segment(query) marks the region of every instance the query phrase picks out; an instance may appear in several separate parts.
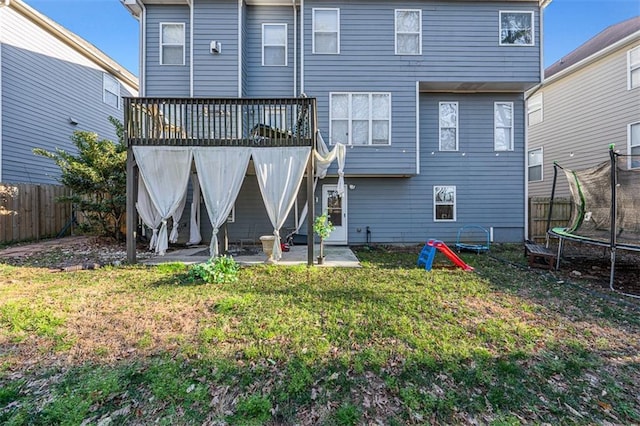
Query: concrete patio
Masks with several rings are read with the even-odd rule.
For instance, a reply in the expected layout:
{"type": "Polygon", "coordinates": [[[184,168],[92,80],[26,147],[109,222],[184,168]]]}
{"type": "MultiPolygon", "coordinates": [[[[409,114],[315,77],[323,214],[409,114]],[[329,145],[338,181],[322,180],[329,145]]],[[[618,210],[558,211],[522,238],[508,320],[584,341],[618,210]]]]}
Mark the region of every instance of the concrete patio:
{"type": "MultiPolygon", "coordinates": [[[[145,259],[139,259],[142,264],[153,265],[172,262],[181,262],[188,264],[206,262],[209,258],[209,247],[205,245],[194,246],[168,251],[165,256],[155,256],[145,259]]],[[[323,265],[314,264],[321,267],[361,267],[360,263],[355,255],[348,246],[329,246],[325,245],[324,250],[325,256],[325,260],[323,265]]],[[[259,247],[253,246],[248,250],[231,249],[229,253],[239,264],[247,266],[254,265],[265,264],[266,256],[259,247]]],[[[283,265],[307,265],[307,246],[300,245],[290,247],[290,252],[283,252],[283,258],[274,264],[283,265]]],[[[314,256],[317,256],[319,252],[319,245],[314,245],[314,256]]]]}

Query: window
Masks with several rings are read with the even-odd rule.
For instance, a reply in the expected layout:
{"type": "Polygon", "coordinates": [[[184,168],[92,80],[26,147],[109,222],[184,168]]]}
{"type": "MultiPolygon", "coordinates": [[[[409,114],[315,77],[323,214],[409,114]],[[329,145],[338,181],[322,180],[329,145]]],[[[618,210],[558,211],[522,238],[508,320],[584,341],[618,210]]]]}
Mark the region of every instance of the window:
{"type": "Polygon", "coordinates": [[[115,108],[120,109],[120,84],[118,80],[112,76],[106,73],[103,73],[103,102],[115,108]]]}
{"type": "Polygon", "coordinates": [[[160,23],[160,65],[185,65],[185,23],[160,23]]]}
{"type": "Polygon", "coordinates": [[[287,24],[262,24],[262,66],[287,66],[287,24]]]}
{"type": "Polygon", "coordinates": [[[314,8],[313,11],[312,31],[313,31],[312,49],[314,54],[339,54],[340,50],[339,21],[340,23],[339,13],[339,9],[326,9],[314,8]]]}
{"type": "Polygon", "coordinates": [[[439,151],[458,151],[458,102],[439,102],[439,151]]]}
{"type": "Polygon", "coordinates": [[[528,125],[531,126],[539,123],[543,121],[543,97],[542,93],[538,93],[529,99],[527,105],[528,125]]]}
{"type": "Polygon", "coordinates": [[[494,105],[494,151],[510,151],[514,149],[513,144],[513,102],[496,102],[494,105]]]}
{"type": "Polygon", "coordinates": [[[634,157],[629,157],[629,163],[627,167],[635,169],[640,169],[640,122],[636,123],[630,124],[628,130],[629,149],[628,150],[629,154],[634,157]]]}
{"type": "Polygon", "coordinates": [[[530,46],[534,46],[533,17],[533,12],[499,11],[500,27],[500,45],[507,45],[530,46]]]}
{"type": "Polygon", "coordinates": [[[541,147],[536,149],[530,150],[528,154],[528,181],[533,182],[542,181],[543,177],[542,173],[543,171],[542,167],[543,163],[543,148],[541,147]]]}
{"type": "Polygon", "coordinates": [[[352,145],[390,145],[391,111],[391,93],[330,93],[330,143],[342,143],[352,145]]]}
{"type": "Polygon", "coordinates": [[[629,90],[640,87],[640,46],[633,49],[628,52],[628,86],[629,90]]]}
{"type": "Polygon", "coordinates": [[[421,36],[422,32],[421,27],[422,22],[421,15],[421,10],[409,10],[397,9],[395,12],[395,53],[398,55],[421,55],[421,36]]]}
{"type": "Polygon", "coordinates": [[[456,186],[434,186],[434,221],[456,221],[456,186]]]}

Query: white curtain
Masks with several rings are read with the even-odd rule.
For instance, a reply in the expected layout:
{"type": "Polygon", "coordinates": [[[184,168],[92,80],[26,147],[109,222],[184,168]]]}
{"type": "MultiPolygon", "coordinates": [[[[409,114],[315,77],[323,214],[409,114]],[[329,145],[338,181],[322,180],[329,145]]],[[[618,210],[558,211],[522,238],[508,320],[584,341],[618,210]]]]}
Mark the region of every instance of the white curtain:
{"type": "Polygon", "coordinates": [[[196,168],[205,203],[213,229],[210,247],[210,257],[217,257],[219,253],[217,236],[219,229],[228,217],[241,187],[249,162],[251,151],[245,147],[197,147],[193,149],[196,168]]]}
{"type": "MultiPolygon", "coordinates": [[[[340,196],[344,193],[344,170],[346,155],[346,145],[337,142],[330,152],[319,130],[317,132],[317,144],[315,153],[316,177],[313,184],[314,193],[319,179],[324,179],[332,162],[337,159],[338,163],[338,180],[336,190],[340,196]]],[[[297,233],[307,217],[308,211],[308,204],[306,203],[296,220],[295,225],[295,232],[297,233]]]]}
{"type": "Polygon", "coordinates": [[[164,255],[168,246],[167,220],[175,213],[183,199],[188,183],[192,159],[192,150],[181,147],[134,146],[133,150],[141,175],[149,194],[152,203],[162,218],[162,223],[158,235],[158,241],[155,252],[160,255],[164,255]]]}
{"type": "Polygon", "coordinates": [[[336,189],[339,195],[344,194],[344,170],[346,154],[346,148],[344,144],[338,143],[335,144],[333,149],[330,152],[319,130],[317,132],[317,145],[315,155],[316,173],[316,177],[320,179],[324,179],[327,173],[328,168],[334,160],[338,159],[338,180],[336,189]]]}
{"type": "Polygon", "coordinates": [[[192,198],[190,220],[190,238],[186,245],[198,245],[202,240],[200,229],[200,198],[201,194],[199,181],[196,173],[191,173],[191,182],[193,191],[192,198]]]}
{"type": "Polygon", "coordinates": [[[282,256],[279,231],[286,219],[293,205],[300,186],[311,149],[307,147],[276,147],[272,148],[253,148],[251,152],[254,162],[257,177],[263,200],[269,217],[274,229],[274,237],[273,260],[278,261],[282,256]]]}
{"type": "Polygon", "coordinates": [[[157,244],[158,230],[162,222],[162,217],[153,205],[147,189],[141,175],[138,176],[138,193],[136,205],[137,210],[144,224],[152,230],[152,235],[149,248],[151,250],[155,249],[157,244]]]}
{"type": "Polygon", "coordinates": [[[179,222],[181,218],[186,204],[187,194],[187,189],[185,189],[185,192],[178,206],[172,215],[172,221],[173,223],[172,230],[169,237],[169,243],[177,243],[179,236],[178,227],[179,229],[179,222]]]}

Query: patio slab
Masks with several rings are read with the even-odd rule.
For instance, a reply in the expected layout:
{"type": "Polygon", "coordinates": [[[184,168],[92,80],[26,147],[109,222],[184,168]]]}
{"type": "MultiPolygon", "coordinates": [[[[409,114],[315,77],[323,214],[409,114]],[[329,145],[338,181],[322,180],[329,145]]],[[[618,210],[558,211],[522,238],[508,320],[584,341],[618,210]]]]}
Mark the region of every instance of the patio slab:
{"type": "MultiPolygon", "coordinates": [[[[182,249],[174,250],[167,252],[165,256],[153,256],[147,259],[141,260],[141,264],[154,265],[172,262],[181,262],[186,264],[190,264],[206,262],[210,257],[208,253],[208,246],[204,245],[198,245],[182,249]]],[[[356,256],[348,246],[329,246],[325,245],[324,249],[325,255],[325,261],[323,265],[317,265],[315,257],[314,262],[315,266],[326,267],[361,267],[361,266],[356,256]]],[[[247,250],[237,251],[230,250],[229,254],[240,264],[245,266],[265,264],[266,256],[258,247],[254,247],[252,255],[247,250]]],[[[307,265],[307,246],[292,246],[289,252],[283,252],[283,258],[274,264],[278,265],[307,265]]],[[[314,256],[317,257],[319,250],[319,245],[314,245],[314,256]]]]}

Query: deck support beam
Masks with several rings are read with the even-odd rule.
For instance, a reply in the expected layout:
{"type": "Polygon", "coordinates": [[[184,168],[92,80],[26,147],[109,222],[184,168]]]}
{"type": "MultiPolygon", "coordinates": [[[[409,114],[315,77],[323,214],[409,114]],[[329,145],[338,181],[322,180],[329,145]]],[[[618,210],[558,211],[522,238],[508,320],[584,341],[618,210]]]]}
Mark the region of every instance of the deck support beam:
{"type": "Polygon", "coordinates": [[[135,204],[137,196],[137,172],[132,148],[130,145],[127,149],[126,178],[126,238],[127,260],[129,264],[136,264],[137,216],[135,204]]]}

